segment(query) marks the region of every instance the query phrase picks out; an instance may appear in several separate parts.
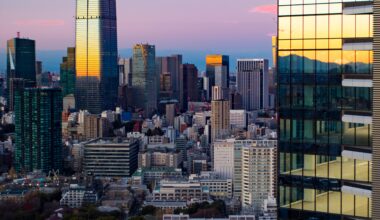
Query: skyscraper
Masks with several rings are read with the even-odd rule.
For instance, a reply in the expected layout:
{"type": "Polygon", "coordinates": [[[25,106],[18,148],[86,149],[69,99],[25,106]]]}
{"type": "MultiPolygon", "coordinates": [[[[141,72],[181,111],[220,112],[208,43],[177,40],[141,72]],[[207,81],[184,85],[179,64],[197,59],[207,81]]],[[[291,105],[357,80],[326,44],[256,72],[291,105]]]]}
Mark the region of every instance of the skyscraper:
{"type": "Polygon", "coordinates": [[[62,114],[62,95],[60,89],[26,88],[22,90],[16,90],[15,95],[15,155],[15,169],[19,172],[23,171],[28,172],[35,170],[41,170],[46,173],[52,170],[62,169],[63,158],[62,157],[62,114]]]}
{"type": "Polygon", "coordinates": [[[230,129],[230,101],[226,100],[221,97],[222,91],[219,87],[215,86],[214,88],[213,86],[213,99],[211,102],[211,140],[212,142],[217,139],[226,137],[229,133],[230,129]],[[215,94],[218,93],[220,94],[215,94]]]}
{"type": "Polygon", "coordinates": [[[116,0],[77,0],[76,3],[76,95],[76,102],[78,105],[78,109],[86,109],[93,113],[99,113],[103,110],[114,108],[117,101],[118,87],[118,62],[117,39],[116,4],[116,0]]]}
{"type": "Polygon", "coordinates": [[[243,108],[249,111],[254,110],[267,109],[269,105],[269,81],[268,64],[268,60],[264,59],[237,59],[237,83],[238,91],[242,96],[243,108]]]}
{"type": "Polygon", "coordinates": [[[119,86],[127,85],[131,85],[132,83],[132,59],[130,58],[120,58],[118,63],[119,67],[119,86]]]}
{"type": "MultiPolygon", "coordinates": [[[[156,65],[158,73],[161,76],[167,76],[164,78],[170,79],[170,87],[171,97],[164,97],[162,98],[180,99],[180,68],[182,64],[182,59],[183,61],[182,55],[171,55],[173,56],[163,57],[157,57],[156,60],[156,65]]],[[[167,86],[163,86],[167,88],[169,87],[167,86]]],[[[161,91],[164,92],[169,92],[167,91],[161,91]]],[[[164,83],[167,81],[163,81],[164,83]]],[[[159,86],[162,87],[163,85],[159,86]]]]}
{"type": "Polygon", "coordinates": [[[373,59],[373,43],[373,3],[378,1],[361,2],[357,1],[308,1],[303,4],[299,1],[280,0],[278,16],[278,81],[279,139],[279,209],[280,219],[379,219],[378,215],[371,216],[373,210],[377,214],[377,203],[372,203],[372,198],[377,198],[378,191],[376,182],[379,171],[374,163],[374,179],[372,180],[372,158],[377,159],[377,138],[372,139],[372,126],[378,126],[372,116],[372,102],[373,88],[377,89],[376,80],[372,81],[373,71],[372,67],[373,59]],[[372,146],[376,147],[373,155],[372,146]],[[372,181],[374,187],[372,193],[372,181]]]}
{"type": "Polygon", "coordinates": [[[8,98],[8,104],[10,110],[14,110],[14,96],[15,90],[19,88],[20,80],[24,81],[25,86],[31,87],[36,85],[36,64],[35,41],[33,40],[20,38],[20,35],[15,38],[11,39],[7,41],[7,76],[8,98]],[[19,85],[14,85],[14,83],[18,84],[19,85]]]}
{"type": "Polygon", "coordinates": [[[208,90],[208,99],[211,99],[212,93],[212,87],[214,86],[218,86],[225,90],[229,88],[229,82],[230,78],[229,69],[230,68],[229,61],[229,56],[223,55],[207,55],[206,58],[206,76],[208,79],[207,92],[208,90]]]}
{"type": "Polygon", "coordinates": [[[132,69],[133,67],[132,76],[132,84],[134,92],[134,99],[139,100],[134,107],[140,108],[144,109],[145,116],[148,116],[152,113],[157,109],[157,93],[158,91],[157,86],[158,86],[157,82],[158,78],[156,73],[155,54],[155,46],[146,44],[136,44],[133,49],[133,59],[132,69]]]}
{"type": "Polygon", "coordinates": [[[62,62],[60,66],[60,84],[62,88],[63,97],[64,97],[71,94],[75,94],[75,78],[76,80],[75,71],[75,48],[72,48],[72,47],[67,49],[67,56],[62,58],[62,62]]]}
{"type": "Polygon", "coordinates": [[[180,66],[180,77],[179,82],[180,86],[180,98],[181,108],[185,110],[189,109],[188,108],[188,102],[191,101],[197,101],[198,99],[198,92],[197,88],[198,78],[198,70],[194,64],[184,64],[180,66]]]}

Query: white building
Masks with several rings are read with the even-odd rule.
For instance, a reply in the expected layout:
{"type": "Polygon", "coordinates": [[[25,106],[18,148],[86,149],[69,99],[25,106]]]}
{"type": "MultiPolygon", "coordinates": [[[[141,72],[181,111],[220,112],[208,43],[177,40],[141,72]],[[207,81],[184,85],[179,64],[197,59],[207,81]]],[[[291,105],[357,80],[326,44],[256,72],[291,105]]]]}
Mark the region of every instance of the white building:
{"type": "Polygon", "coordinates": [[[60,201],[60,205],[63,206],[67,206],[71,208],[79,208],[86,204],[93,204],[97,202],[98,200],[98,196],[95,192],[91,190],[87,190],[84,186],[80,186],[76,184],[72,184],[67,191],[63,192],[62,194],[62,198],[60,201]]]}
{"type": "Polygon", "coordinates": [[[215,172],[201,172],[201,174],[199,175],[193,174],[189,176],[189,181],[193,183],[199,182],[201,185],[209,188],[210,194],[212,196],[219,199],[232,198],[233,194],[233,183],[232,179],[222,178],[218,176],[215,172]]]}
{"type": "Polygon", "coordinates": [[[222,141],[218,140],[213,143],[213,168],[214,172],[218,174],[220,177],[233,179],[234,177],[234,145],[235,139],[228,139],[222,141]]]}
{"type": "Polygon", "coordinates": [[[237,85],[238,91],[242,96],[243,106],[247,111],[263,109],[268,109],[269,105],[269,67],[268,60],[264,59],[237,59],[237,85]]]}
{"type": "Polygon", "coordinates": [[[247,128],[247,114],[246,110],[230,110],[230,125],[232,129],[235,128],[247,128]]]}

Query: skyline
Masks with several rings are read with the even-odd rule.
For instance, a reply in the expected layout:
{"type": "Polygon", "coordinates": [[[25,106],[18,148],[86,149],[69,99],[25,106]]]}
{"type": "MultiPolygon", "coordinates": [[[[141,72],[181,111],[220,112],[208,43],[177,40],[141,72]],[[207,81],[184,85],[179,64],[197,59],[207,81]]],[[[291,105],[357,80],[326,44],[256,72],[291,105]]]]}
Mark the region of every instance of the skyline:
{"type": "MultiPolygon", "coordinates": [[[[184,61],[202,65],[201,58],[197,57],[209,53],[221,53],[231,55],[231,59],[255,56],[271,59],[271,54],[267,54],[271,46],[271,37],[276,31],[276,8],[275,1],[261,0],[250,1],[242,0],[230,1],[210,0],[206,2],[199,0],[194,0],[190,2],[180,2],[173,0],[162,0],[158,2],[148,2],[148,0],[134,1],[129,2],[117,0],[119,55],[124,56],[130,56],[130,48],[137,43],[148,43],[156,45],[158,55],[170,55],[167,53],[180,53],[184,55],[184,61]]],[[[29,1],[16,0],[0,2],[0,28],[8,31],[0,36],[0,72],[5,69],[4,64],[5,42],[9,39],[15,37],[17,32],[21,32],[21,37],[30,38],[36,40],[37,58],[45,63],[45,70],[55,71],[59,69],[60,56],[63,56],[67,47],[75,45],[75,0],[70,2],[55,0],[48,1],[40,0],[29,1]],[[44,10],[39,9],[44,5],[44,10]],[[61,10],[53,10],[57,7],[61,10]]],[[[200,70],[204,70],[204,66],[199,66],[200,70]]]]}

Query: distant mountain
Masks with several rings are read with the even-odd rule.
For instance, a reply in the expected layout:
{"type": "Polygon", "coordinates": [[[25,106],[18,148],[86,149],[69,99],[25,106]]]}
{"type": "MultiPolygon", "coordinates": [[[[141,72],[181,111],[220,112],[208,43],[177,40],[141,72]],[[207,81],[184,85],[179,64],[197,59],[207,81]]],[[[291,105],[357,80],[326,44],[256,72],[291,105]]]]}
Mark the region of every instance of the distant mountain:
{"type": "MultiPolygon", "coordinates": [[[[205,71],[205,55],[213,53],[209,51],[195,50],[173,50],[167,49],[165,50],[158,50],[156,53],[157,56],[166,56],[174,54],[183,54],[183,63],[191,63],[195,64],[198,68],[200,72],[205,71]]],[[[43,63],[43,71],[50,71],[54,72],[59,73],[59,66],[61,62],[62,58],[66,54],[66,50],[38,50],[37,53],[37,60],[42,61],[43,63]]],[[[266,51],[254,51],[249,53],[247,52],[227,52],[223,53],[230,56],[230,72],[236,72],[236,59],[241,58],[265,58],[271,60],[272,56],[271,54],[271,50],[266,51]]],[[[0,73],[6,71],[6,50],[1,48],[0,53],[0,73]]],[[[132,49],[120,49],[119,52],[121,57],[128,57],[132,56],[132,49]]]]}

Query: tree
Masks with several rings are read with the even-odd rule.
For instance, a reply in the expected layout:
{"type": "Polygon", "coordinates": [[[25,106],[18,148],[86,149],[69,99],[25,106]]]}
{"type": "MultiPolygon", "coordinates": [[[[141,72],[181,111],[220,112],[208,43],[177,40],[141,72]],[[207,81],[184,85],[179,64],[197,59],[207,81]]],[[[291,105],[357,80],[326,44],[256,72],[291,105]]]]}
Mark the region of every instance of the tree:
{"type": "Polygon", "coordinates": [[[154,216],[157,210],[157,208],[153,206],[148,205],[148,206],[143,207],[142,212],[141,210],[141,215],[150,215],[154,216]]]}

